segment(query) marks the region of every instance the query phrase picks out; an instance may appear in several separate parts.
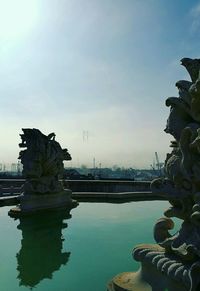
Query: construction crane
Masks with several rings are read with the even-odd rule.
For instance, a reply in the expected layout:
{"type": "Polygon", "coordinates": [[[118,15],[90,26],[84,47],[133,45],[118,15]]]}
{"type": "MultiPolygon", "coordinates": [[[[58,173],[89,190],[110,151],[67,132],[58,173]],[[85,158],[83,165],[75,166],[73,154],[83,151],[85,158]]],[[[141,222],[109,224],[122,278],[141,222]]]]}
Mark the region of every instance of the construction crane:
{"type": "Polygon", "coordinates": [[[162,175],[162,166],[165,164],[162,162],[160,162],[158,155],[157,151],[156,153],[155,151],[155,159],[153,159],[153,164],[150,165],[151,169],[153,170],[154,174],[159,176],[160,178],[162,175]]]}
{"type": "Polygon", "coordinates": [[[163,165],[164,164],[159,161],[158,153],[156,152],[155,151],[156,165],[157,169],[160,177],[161,175],[161,168],[163,165]]]}
{"type": "Polygon", "coordinates": [[[155,152],[156,164],[158,171],[160,171],[160,164],[158,156],[158,154],[159,153],[155,152]]]}

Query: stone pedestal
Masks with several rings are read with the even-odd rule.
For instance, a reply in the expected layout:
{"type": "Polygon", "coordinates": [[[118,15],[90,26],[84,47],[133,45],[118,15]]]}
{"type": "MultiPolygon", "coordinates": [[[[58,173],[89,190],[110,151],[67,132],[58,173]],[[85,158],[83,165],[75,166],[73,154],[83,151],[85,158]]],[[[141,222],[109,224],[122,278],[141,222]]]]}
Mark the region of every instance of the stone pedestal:
{"type": "Polygon", "coordinates": [[[20,195],[19,200],[20,198],[20,205],[17,206],[11,209],[8,214],[12,217],[17,217],[26,215],[41,211],[53,210],[69,208],[70,209],[75,207],[79,204],[78,203],[77,201],[71,199],[71,190],[66,189],[58,193],[38,194],[28,194],[28,193],[20,195]]]}
{"type": "Polygon", "coordinates": [[[180,260],[178,260],[173,256],[166,254],[164,249],[156,245],[140,245],[133,250],[133,255],[136,260],[141,262],[141,269],[137,272],[130,272],[122,273],[114,277],[108,285],[108,291],[175,291],[181,291],[198,290],[193,281],[192,285],[191,275],[191,265],[183,265],[180,260]]]}

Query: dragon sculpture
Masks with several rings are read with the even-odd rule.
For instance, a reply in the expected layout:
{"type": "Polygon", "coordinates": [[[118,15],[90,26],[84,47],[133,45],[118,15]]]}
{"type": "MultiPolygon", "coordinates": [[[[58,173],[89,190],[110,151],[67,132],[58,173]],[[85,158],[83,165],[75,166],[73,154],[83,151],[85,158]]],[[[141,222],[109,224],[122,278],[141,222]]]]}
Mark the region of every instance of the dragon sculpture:
{"type": "Polygon", "coordinates": [[[55,134],[51,133],[47,136],[41,133],[40,130],[33,128],[34,129],[26,128],[27,129],[22,129],[23,133],[19,136],[21,136],[22,142],[18,145],[22,148],[27,148],[24,150],[20,151],[19,156],[23,165],[23,174],[26,178],[26,182],[24,186],[25,193],[43,194],[61,192],[63,189],[62,183],[58,180],[62,177],[64,168],[63,161],[66,160],[71,160],[71,157],[67,149],[62,149],[59,143],[55,139],[55,134]]]}

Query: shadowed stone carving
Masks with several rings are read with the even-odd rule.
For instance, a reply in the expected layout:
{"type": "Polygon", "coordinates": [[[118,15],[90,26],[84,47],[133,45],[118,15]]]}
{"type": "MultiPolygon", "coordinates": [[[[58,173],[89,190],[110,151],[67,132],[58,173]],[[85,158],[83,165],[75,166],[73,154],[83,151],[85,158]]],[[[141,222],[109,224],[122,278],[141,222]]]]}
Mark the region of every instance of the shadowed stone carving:
{"type": "Polygon", "coordinates": [[[23,165],[23,174],[26,178],[26,182],[24,186],[25,192],[37,194],[53,193],[62,191],[63,189],[62,183],[58,180],[62,177],[64,168],[63,161],[66,160],[71,160],[71,157],[67,149],[62,149],[59,143],[55,139],[55,135],[56,134],[52,133],[47,136],[43,134],[37,129],[33,128],[34,129],[22,129],[23,133],[19,136],[21,136],[22,142],[18,145],[22,148],[27,148],[24,150],[20,151],[19,156],[23,165]]]}
{"type": "Polygon", "coordinates": [[[154,228],[154,238],[158,245],[141,245],[134,248],[133,253],[134,259],[141,262],[141,270],[136,273],[126,273],[118,275],[113,279],[108,288],[110,290],[145,290],[162,291],[167,290],[171,291],[186,290],[191,291],[196,290],[200,290],[200,191],[200,73],[200,59],[195,59],[183,58],[180,63],[187,69],[192,81],[179,80],[176,84],[179,91],[179,97],[169,97],[166,101],[166,106],[170,107],[170,112],[165,132],[171,134],[174,139],[171,143],[172,152],[168,153],[165,162],[165,177],[154,180],[151,185],[152,192],[163,196],[170,202],[171,207],[164,212],[165,217],[158,220],[154,228]],[[173,217],[183,220],[180,230],[173,235],[168,231],[174,228],[173,217]]]}
{"type": "Polygon", "coordinates": [[[15,208],[11,209],[9,213],[11,216],[15,216],[25,214],[39,210],[49,209],[63,207],[67,207],[72,208],[77,206],[77,202],[71,199],[71,190],[63,188],[63,183],[59,180],[62,178],[64,167],[63,160],[71,160],[71,157],[67,149],[62,149],[59,143],[55,139],[55,134],[51,133],[47,136],[43,134],[37,129],[33,128],[33,129],[28,128],[26,129],[22,129],[23,133],[21,135],[22,142],[18,145],[22,148],[26,148],[24,150],[20,151],[19,156],[23,165],[23,173],[26,179],[24,186],[24,192],[20,197],[20,205],[15,208]]]}

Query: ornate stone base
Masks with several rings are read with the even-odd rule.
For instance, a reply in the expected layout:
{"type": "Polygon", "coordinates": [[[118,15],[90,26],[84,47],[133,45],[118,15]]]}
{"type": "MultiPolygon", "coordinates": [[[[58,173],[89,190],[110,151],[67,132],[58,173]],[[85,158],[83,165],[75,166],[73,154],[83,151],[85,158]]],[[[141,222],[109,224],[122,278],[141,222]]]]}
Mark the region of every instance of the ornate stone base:
{"type": "Polygon", "coordinates": [[[61,209],[68,208],[70,209],[75,207],[79,204],[78,203],[77,201],[71,199],[71,190],[66,189],[59,193],[45,194],[23,194],[19,197],[20,201],[20,205],[17,206],[11,209],[8,213],[11,217],[16,217],[28,215],[39,211],[44,211],[56,209],[61,208],[61,209]]]}
{"type": "Polygon", "coordinates": [[[199,279],[196,275],[199,271],[195,266],[187,264],[184,264],[174,256],[169,255],[165,253],[164,249],[156,245],[140,245],[133,250],[133,255],[136,260],[141,262],[141,269],[137,272],[133,272],[123,273],[116,276],[112,280],[108,285],[108,291],[175,291],[188,291],[199,290],[199,279]]]}

